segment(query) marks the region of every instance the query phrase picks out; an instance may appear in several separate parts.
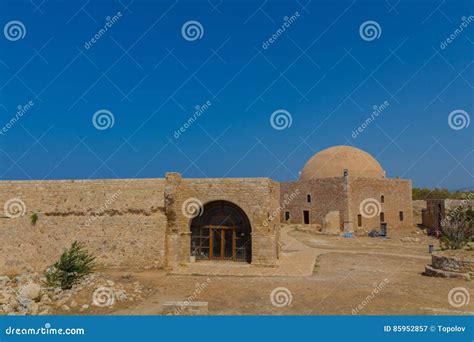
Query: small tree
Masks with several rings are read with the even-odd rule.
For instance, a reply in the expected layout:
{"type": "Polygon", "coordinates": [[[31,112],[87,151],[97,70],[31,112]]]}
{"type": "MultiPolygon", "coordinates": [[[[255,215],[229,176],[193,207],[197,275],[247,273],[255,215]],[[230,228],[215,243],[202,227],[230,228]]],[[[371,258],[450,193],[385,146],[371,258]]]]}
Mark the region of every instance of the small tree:
{"type": "Polygon", "coordinates": [[[471,208],[465,207],[459,207],[450,211],[449,211],[442,223],[441,232],[442,230],[442,236],[440,240],[442,249],[461,249],[471,241],[474,239],[474,212],[471,208]]]}
{"type": "Polygon", "coordinates": [[[59,286],[64,290],[70,288],[88,274],[91,273],[96,265],[94,256],[88,252],[83,243],[76,241],[72,243],[71,247],[63,252],[59,260],[48,268],[45,273],[47,283],[51,286],[59,286]]]}
{"type": "Polygon", "coordinates": [[[35,213],[33,213],[30,218],[31,219],[31,223],[34,227],[35,226],[38,220],[38,215],[35,213]]]}

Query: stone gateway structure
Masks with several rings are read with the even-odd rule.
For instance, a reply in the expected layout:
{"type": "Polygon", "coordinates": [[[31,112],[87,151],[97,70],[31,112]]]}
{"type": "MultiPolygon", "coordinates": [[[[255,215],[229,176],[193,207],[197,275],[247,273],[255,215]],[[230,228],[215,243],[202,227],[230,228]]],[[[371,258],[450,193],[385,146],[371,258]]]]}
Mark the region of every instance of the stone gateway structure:
{"type": "Polygon", "coordinates": [[[176,173],[167,173],[165,178],[152,179],[13,181],[0,181],[0,202],[3,206],[3,213],[0,217],[0,274],[13,274],[28,270],[41,271],[57,259],[58,255],[75,240],[84,241],[103,266],[135,268],[165,267],[171,269],[192,262],[240,262],[258,266],[271,267],[278,264],[280,256],[280,223],[305,224],[316,231],[333,233],[352,232],[362,229],[378,228],[381,222],[387,223],[389,229],[412,225],[411,184],[410,180],[388,179],[378,162],[367,153],[352,147],[339,146],[322,151],[311,158],[303,169],[299,181],[281,183],[265,178],[215,178],[187,179],[176,173]]]}
{"type": "Polygon", "coordinates": [[[165,211],[167,219],[166,232],[166,244],[167,266],[173,267],[190,261],[190,257],[194,257],[198,260],[220,260],[245,261],[257,265],[271,266],[275,264],[278,257],[278,237],[280,225],[279,218],[268,222],[268,214],[278,209],[280,196],[278,183],[266,178],[224,179],[183,179],[178,173],[169,173],[166,177],[166,184],[164,194],[165,211]]]}

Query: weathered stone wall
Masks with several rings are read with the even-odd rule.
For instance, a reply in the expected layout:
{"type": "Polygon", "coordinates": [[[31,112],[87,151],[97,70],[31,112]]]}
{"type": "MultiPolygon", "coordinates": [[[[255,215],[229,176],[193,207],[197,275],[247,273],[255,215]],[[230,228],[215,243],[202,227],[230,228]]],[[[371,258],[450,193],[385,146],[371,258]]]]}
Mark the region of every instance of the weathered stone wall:
{"type": "Polygon", "coordinates": [[[0,274],[16,273],[26,269],[41,271],[57,259],[64,248],[69,247],[74,240],[84,241],[90,251],[96,255],[99,263],[109,266],[128,266],[141,268],[165,266],[165,233],[167,221],[164,211],[164,179],[148,179],[124,180],[42,181],[0,181],[0,188],[0,274]],[[17,218],[9,218],[4,211],[4,204],[15,198],[21,200],[25,206],[25,214],[17,218]],[[37,224],[32,225],[30,217],[35,212],[38,216],[37,224]]]}
{"type": "Polygon", "coordinates": [[[177,173],[170,173],[166,175],[167,183],[165,193],[166,209],[168,217],[167,245],[168,261],[168,266],[172,267],[178,264],[189,262],[190,250],[190,226],[192,218],[183,213],[183,207],[188,199],[196,199],[203,205],[213,201],[226,200],[240,207],[247,215],[251,224],[252,252],[252,264],[265,265],[274,265],[278,256],[278,245],[280,222],[280,216],[273,213],[277,213],[280,205],[280,185],[267,178],[246,178],[184,179],[177,173]]]}
{"type": "MultiPolygon", "coordinates": [[[[332,178],[316,179],[308,181],[302,181],[281,183],[281,201],[282,205],[281,216],[281,222],[293,224],[303,224],[303,211],[307,209],[310,213],[310,224],[317,229],[323,228],[324,223],[330,221],[334,223],[334,217],[335,213],[331,214],[332,218],[327,217],[328,212],[339,212],[340,227],[343,227],[345,203],[344,186],[344,180],[341,176],[336,178],[332,178]],[[285,211],[289,211],[291,218],[287,221],[285,220],[285,211]],[[308,202],[307,194],[311,196],[311,202],[308,202]]],[[[334,226],[330,229],[334,230],[334,226]]]]}
{"type": "Polygon", "coordinates": [[[384,220],[387,224],[388,231],[393,228],[408,227],[413,227],[412,191],[411,180],[393,179],[350,178],[350,211],[352,219],[352,224],[354,229],[361,228],[367,230],[376,229],[380,229],[380,213],[370,218],[362,216],[362,226],[358,228],[358,215],[362,214],[360,208],[363,201],[369,199],[375,199],[380,206],[381,212],[384,212],[384,220]],[[403,211],[403,220],[400,220],[399,213],[403,211]],[[382,204],[381,196],[385,196],[382,204]]]}

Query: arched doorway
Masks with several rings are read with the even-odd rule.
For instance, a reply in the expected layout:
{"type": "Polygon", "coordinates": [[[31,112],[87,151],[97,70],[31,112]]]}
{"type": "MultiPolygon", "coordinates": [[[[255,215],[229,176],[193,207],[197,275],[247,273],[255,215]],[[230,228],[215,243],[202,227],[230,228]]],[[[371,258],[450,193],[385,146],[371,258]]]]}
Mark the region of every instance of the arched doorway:
{"type": "Polygon", "coordinates": [[[243,210],[235,204],[227,201],[220,200],[208,203],[203,207],[202,215],[195,217],[191,223],[191,256],[195,256],[197,260],[228,260],[246,262],[251,262],[251,227],[249,219],[243,210]]]}

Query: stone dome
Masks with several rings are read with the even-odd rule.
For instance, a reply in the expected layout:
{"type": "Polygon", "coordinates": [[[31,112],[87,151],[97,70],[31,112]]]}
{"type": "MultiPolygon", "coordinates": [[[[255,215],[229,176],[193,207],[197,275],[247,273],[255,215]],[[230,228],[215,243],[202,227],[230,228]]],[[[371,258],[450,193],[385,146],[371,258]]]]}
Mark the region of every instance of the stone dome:
{"type": "Polygon", "coordinates": [[[341,177],[344,175],[344,170],[347,170],[350,177],[381,178],[385,178],[385,172],[375,158],[363,150],[349,146],[334,146],[319,152],[312,157],[305,165],[300,175],[300,180],[308,180],[320,178],[341,177]]]}

